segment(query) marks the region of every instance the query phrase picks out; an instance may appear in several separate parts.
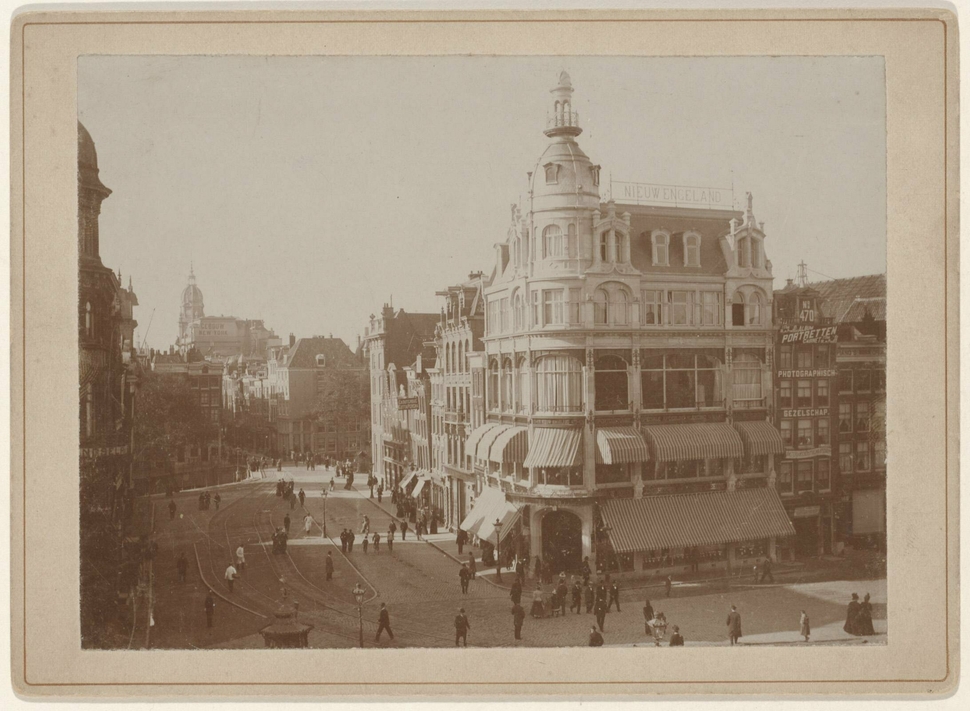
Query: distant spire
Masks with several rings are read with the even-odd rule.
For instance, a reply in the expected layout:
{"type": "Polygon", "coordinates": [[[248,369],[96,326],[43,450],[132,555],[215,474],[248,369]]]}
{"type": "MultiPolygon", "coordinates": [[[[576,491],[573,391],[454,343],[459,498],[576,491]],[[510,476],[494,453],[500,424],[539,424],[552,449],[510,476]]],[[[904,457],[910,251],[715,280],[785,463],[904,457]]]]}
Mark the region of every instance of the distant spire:
{"type": "Polygon", "coordinates": [[[807,278],[807,264],[802,260],[798,265],[797,280],[796,278],[797,283],[800,288],[807,286],[808,281],[807,278]]]}
{"type": "Polygon", "coordinates": [[[562,71],[559,76],[558,85],[551,90],[554,99],[553,114],[547,117],[547,124],[544,132],[547,137],[564,136],[579,136],[582,132],[579,123],[578,113],[572,110],[571,96],[574,90],[571,83],[571,79],[567,71],[562,71]]]}

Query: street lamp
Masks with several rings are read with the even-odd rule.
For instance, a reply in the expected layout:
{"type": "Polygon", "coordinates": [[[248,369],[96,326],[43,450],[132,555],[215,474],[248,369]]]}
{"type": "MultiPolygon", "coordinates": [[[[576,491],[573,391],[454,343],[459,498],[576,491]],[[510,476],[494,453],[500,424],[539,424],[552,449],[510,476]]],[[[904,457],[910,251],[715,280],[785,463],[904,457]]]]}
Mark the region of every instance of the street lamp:
{"type": "Polygon", "coordinates": [[[323,523],[323,537],[327,538],[327,504],[328,492],[326,487],[323,492],[324,500],[323,523]]]}
{"type": "Polygon", "coordinates": [[[501,572],[500,537],[501,527],[501,520],[497,517],[494,525],[496,532],[496,563],[497,579],[500,583],[502,581],[501,572]]]}
{"type": "Polygon", "coordinates": [[[358,611],[359,633],[359,647],[363,649],[363,638],[362,615],[362,605],[365,591],[357,582],[353,590],[353,595],[357,605],[358,611]]]}

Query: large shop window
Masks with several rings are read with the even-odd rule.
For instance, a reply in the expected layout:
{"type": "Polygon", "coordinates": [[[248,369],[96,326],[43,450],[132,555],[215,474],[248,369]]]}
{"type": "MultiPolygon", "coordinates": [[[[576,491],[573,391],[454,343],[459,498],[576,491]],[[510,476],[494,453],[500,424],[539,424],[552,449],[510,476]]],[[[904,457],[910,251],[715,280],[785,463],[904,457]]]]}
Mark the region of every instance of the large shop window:
{"type": "Polygon", "coordinates": [[[621,357],[609,355],[599,358],[595,364],[595,409],[599,411],[625,410],[629,409],[628,378],[627,363],[621,357]]]}
{"type": "Polygon", "coordinates": [[[760,355],[753,351],[747,351],[739,349],[733,359],[732,369],[733,385],[733,396],[735,403],[742,401],[759,401],[763,398],[762,383],[762,363],[760,355]]]}
{"type": "Polygon", "coordinates": [[[538,359],[536,376],[538,409],[543,412],[581,412],[584,407],[582,366],[578,360],[570,356],[546,356],[538,359]]]}
{"type": "Polygon", "coordinates": [[[720,374],[718,368],[720,364],[720,351],[710,351],[696,354],[644,355],[641,368],[643,409],[681,409],[703,407],[720,407],[723,403],[718,399],[720,374]]]}
{"type": "Polygon", "coordinates": [[[813,460],[797,461],[796,478],[796,487],[797,493],[810,492],[814,490],[813,471],[813,460]]]}

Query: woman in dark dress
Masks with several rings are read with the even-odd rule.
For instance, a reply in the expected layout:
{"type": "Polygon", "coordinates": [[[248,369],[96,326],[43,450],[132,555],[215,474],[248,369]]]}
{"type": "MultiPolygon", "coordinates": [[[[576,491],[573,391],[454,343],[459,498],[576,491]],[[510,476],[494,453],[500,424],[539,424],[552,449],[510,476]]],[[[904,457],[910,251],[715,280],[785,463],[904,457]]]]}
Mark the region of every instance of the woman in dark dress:
{"type": "Polygon", "coordinates": [[[870,602],[870,595],[867,593],[864,597],[863,602],[861,603],[858,615],[858,634],[865,636],[875,635],[872,619],[872,606],[870,602]]]}
{"type": "Polygon", "coordinates": [[[844,627],[844,631],[850,634],[857,636],[861,634],[860,627],[860,622],[859,618],[862,606],[859,602],[857,593],[852,593],[852,598],[847,608],[847,612],[846,621],[844,627]]]}

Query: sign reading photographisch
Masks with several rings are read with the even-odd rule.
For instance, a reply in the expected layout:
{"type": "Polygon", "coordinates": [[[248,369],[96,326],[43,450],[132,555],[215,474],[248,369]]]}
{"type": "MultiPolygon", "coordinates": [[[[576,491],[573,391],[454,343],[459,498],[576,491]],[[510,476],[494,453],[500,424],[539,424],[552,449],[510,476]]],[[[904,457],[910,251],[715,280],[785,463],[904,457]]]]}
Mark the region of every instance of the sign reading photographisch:
{"type": "Polygon", "coordinates": [[[633,203],[639,205],[672,205],[678,207],[700,207],[729,210],[733,208],[733,189],[622,182],[611,182],[612,198],[619,203],[633,203]]]}

